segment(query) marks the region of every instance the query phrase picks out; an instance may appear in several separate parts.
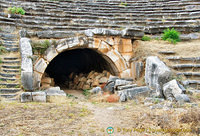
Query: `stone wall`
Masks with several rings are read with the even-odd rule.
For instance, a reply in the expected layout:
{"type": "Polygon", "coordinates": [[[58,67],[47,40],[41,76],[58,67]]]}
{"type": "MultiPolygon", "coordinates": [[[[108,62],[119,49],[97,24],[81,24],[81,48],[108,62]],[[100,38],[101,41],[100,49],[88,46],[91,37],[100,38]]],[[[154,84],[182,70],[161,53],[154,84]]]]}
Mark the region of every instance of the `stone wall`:
{"type": "Polygon", "coordinates": [[[128,39],[114,36],[100,36],[94,35],[93,37],[81,36],[71,37],[73,38],[62,39],[58,41],[56,46],[51,46],[45,51],[44,55],[37,55],[37,60],[36,60],[33,65],[34,79],[33,85],[34,83],[34,88],[38,88],[40,85],[41,79],[49,63],[59,54],[63,52],[68,50],[82,48],[86,48],[93,49],[103,56],[108,63],[109,63],[112,68],[113,72],[113,74],[122,78],[132,78],[133,73],[131,73],[131,66],[130,59],[132,58],[134,46],[132,42],[132,39],[128,39]]]}

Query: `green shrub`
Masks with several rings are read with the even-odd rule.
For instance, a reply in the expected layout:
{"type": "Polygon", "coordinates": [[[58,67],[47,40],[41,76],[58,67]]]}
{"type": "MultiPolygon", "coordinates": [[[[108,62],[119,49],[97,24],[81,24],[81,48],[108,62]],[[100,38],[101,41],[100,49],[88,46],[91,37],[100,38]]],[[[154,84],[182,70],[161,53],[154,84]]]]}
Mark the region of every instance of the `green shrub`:
{"type": "Polygon", "coordinates": [[[24,15],[26,13],[24,9],[20,7],[21,8],[17,8],[16,13],[19,14],[24,15]]]}
{"type": "Polygon", "coordinates": [[[151,38],[147,36],[143,36],[141,40],[144,41],[150,41],[151,39],[151,38]]]}
{"type": "Polygon", "coordinates": [[[49,40],[46,40],[42,42],[32,42],[32,44],[31,44],[34,52],[37,51],[41,54],[45,54],[44,53],[46,50],[50,45],[50,44],[49,40]]]}
{"type": "Polygon", "coordinates": [[[127,6],[129,4],[122,2],[121,1],[120,6],[127,6]]]}
{"type": "Polygon", "coordinates": [[[165,30],[164,29],[164,34],[162,36],[162,40],[169,41],[171,43],[175,44],[180,41],[180,33],[178,32],[173,28],[170,30],[169,28],[165,30]]]}
{"type": "Polygon", "coordinates": [[[19,14],[23,15],[27,12],[21,7],[17,7],[19,8],[15,7],[9,7],[8,10],[9,13],[14,14],[19,14]]]}
{"type": "Polygon", "coordinates": [[[0,44],[0,55],[4,53],[7,53],[8,52],[5,47],[0,44]]]}

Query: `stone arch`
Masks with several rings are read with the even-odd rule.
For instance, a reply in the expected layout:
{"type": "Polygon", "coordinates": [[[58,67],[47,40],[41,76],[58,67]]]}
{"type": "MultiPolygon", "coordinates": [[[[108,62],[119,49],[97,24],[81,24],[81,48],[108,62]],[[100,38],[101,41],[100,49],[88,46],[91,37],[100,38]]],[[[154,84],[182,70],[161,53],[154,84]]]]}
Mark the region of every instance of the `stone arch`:
{"type": "Polygon", "coordinates": [[[77,36],[75,37],[69,38],[58,41],[58,45],[56,47],[52,47],[52,46],[47,49],[45,55],[42,57],[38,58],[34,65],[33,64],[34,76],[34,81],[33,83],[35,88],[39,87],[40,85],[41,80],[43,73],[44,75],[45,70],[50,62],[58,55],[63,52],[67,50],[70,50],[80,48],[87,48],[96,50],[96,52],[100,53],[106,61],[110,64],[114,71],[116,75],[121,76],[119,75],[128,69],[128,65],[124,58],[123,59],[122,55],[118,52],[119,51],[110,45],[105,41],[101,39],[91,38],[89,38],[85,36],[77,36]]]}

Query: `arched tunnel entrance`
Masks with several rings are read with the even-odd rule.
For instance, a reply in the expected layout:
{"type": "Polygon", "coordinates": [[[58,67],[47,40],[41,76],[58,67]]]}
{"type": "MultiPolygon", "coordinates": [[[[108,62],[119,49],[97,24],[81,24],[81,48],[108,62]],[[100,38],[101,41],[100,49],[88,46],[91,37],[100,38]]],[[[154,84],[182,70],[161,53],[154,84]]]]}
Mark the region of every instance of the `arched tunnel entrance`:
{"type": "MultiPolygon", "coordinates": [[[[76,76],[81,74],[86,76],[93,71],[100,73],[106,71],[113,75],[117,76],[118,72],[116,67],[112,60],[103,54],[94,49],[84,48],[76,48],[78,49],[74,49],[68,50],[63,52],[58,55],[50,62],[45,71],[45,74],[54,79],[55,85],[71,89],[69,83],[74,80],[75,76],[76,76]]],[[[77,83],[73,83],[78,85],[78,81],[77,83]]]]}

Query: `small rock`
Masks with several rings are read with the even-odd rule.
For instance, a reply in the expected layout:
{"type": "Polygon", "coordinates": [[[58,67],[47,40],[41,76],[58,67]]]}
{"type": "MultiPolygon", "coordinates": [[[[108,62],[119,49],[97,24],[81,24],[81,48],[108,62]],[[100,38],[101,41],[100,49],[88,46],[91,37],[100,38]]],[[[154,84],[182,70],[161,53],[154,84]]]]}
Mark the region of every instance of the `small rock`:
{"type": "Polygon", "coordinates": [[[117,94],[113,94],[108,96],[106,101],[110,103],[118,102],[119,100],[119,96],[117,94]]]}
{"type": "Polygon", "coordinates": [[[120,107],[114,106],[116,107],[112,106],[114,107],[109,107],[106,109],[111,110],[124,110],[126,108],[122,107],[120,107]]]}
{"type": "Polygon", "coordinates": [[[167,99],[170,98],[171,99],[172,98],[176,95],[184,93],[183,92],[183,91],[180,87],[177,81],[174,79],[175,80],[171,80],[171,81],[164,84],[163,87],[163,93],[166,99],[167,97],[167,99]]]}
{"type": "Polygon", "coordinates": [[[149,97],[145,99],[144,102],[145,103],[156,103],[156,104],[164,101],[164,99],[162,98],[151,98],[149,97]]]}
{"type": "Polygon", "coordinates": [[[41,91],[37,92],[32,92],[33,101],[36,102],[46,102],[46,93],[41,91]]]}
{"type": "Polygon", "coordinates": [[[108,81],[107,77],[103,77],[101,78],[100,78],[99,82],[100,84],[105,83],[108,81]]]}
{"type": "Polygon", "coordinates": [[[120,98],[119,99],[120,102],[123,102],[127,101],[127,96],[122,92],[120,92],[119,95],[120,98]]]}
{"type": "Polygon", "coordinates": [[[178,95],[174,95],[174,96],[176,100],[177,101],[190,102],[190,98],[185,94],[176,94],[178,95]]]}
{"type": "Polygon", "coordinates": [[[104,86],[103,90],[105,91],[114,92],[114,91],[115,82],[114,81],[110,81],[104,86]]]}
{"type": "Polygon", "coordinates": [[[163,105],[159,104],[155,104],[157,105],[150,106],[150,109],[162,109],[163,107],[163,105]]]}
{"type": "Polygon", "coordinates": [[[21,101],[22,103],[27,102],[32,102],[33,98],[32,97],[32,93],[30,92],[25,92],[21,94],[21,101]]]}
{"type": "Polygon", "coordinates": [[[102,91],[101,87],[96,87],[92,89],[89,91],[89,92],[93,94],[98,94],[96,93],[102,92],[102,91]]]}

